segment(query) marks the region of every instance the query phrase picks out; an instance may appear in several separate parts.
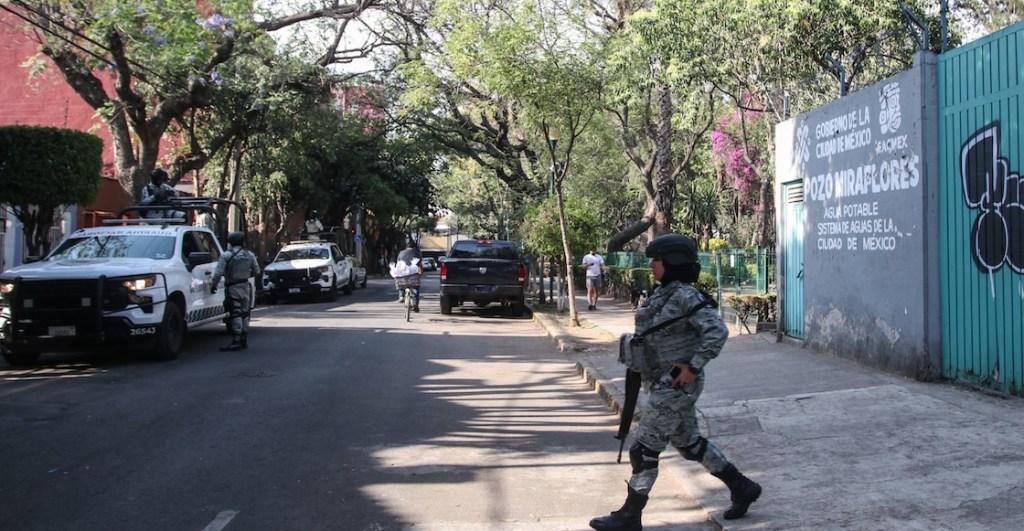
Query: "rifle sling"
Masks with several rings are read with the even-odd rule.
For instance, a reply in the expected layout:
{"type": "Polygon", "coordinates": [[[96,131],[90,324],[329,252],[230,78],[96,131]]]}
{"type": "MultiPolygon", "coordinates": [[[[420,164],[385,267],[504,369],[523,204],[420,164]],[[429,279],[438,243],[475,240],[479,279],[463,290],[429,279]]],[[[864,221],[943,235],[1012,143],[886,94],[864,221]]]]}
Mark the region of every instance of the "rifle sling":
{"type": "Polygon", "coordinates": [[[684,315],[664,321],[655,325],[641,333],[634,336],[640,338],[662,329],[680,320],[692,317],[696,312],[705,307],[714,304],[714,299],[706,298],[695,306],[688,312],[684,315]]]}

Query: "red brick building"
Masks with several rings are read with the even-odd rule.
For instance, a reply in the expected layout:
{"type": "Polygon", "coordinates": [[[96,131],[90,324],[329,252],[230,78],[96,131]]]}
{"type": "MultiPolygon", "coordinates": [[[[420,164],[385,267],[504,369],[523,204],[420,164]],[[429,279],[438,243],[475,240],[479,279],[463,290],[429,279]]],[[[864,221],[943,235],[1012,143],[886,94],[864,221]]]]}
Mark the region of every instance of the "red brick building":
{"type": "MultiPolygon", "coordinates": [[[[24,27],[24,21],[0,9],[0,125],[35,125],[74,129],[94,133],[104,141],[102,183],[96,200],[92,205],[71,208],[60,228],[63,233],[78,228],[98,225],[104,218],[112,218],[116,212],[130,204],[130,198],[114,178],[112,142],[106,127],[93,109],[82,100],[65,82],[50,61],[39,53],[39,45],[24,27]],[[28,65],[33,60],[42,61],[48,68],[42,73],[31,77],[28,65]]],[[[20,224],[4,209],[0,209],[0,232],[0,268],[5,269],[22,262],[20,224]]]]}

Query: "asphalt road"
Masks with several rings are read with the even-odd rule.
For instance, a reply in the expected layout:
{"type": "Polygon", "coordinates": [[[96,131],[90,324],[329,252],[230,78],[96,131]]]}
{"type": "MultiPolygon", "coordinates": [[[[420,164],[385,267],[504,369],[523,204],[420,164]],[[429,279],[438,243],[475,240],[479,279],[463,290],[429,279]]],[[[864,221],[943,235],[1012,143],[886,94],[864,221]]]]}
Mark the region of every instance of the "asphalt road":
{"type": "MultiPolygon", "coordinates": [[[[367,288],[333,302],[297,301],[256,309],[247,352],[219,352],[217,347],[229,341],[221,326],[193,332],[180,359],[164,363],[138,360],[132,355],[45,354],[41,367],[26,370],[0,369],[0,530],[147,530],[151,531],[288,530],[584,530],[590,518],[618,508],[624,498],[628,464],[616,464],[615,416],[529,318],[511,318],[492,308],[441,316],[437,303],[437,273],[427,274],[421,312],[407,323],[390,280],[371,279],[367,288]]],[[[663,475],[652,501],[662,509],[645,520],[645,529],[709,530],[695,503],[679,497],[678,479],[663,475]]]]}

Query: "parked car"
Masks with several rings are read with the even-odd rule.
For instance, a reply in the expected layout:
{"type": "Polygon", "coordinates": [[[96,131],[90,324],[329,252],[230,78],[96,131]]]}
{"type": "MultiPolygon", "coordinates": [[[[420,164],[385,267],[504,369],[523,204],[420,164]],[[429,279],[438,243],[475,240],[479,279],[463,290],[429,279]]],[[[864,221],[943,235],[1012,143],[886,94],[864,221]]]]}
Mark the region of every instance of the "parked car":
{"type": "Polygon", "coordinates": [[[365,288],[367,284],[367,273],[366,269],[359,260],[352,258],[351,260],[352,264],[354,285],[360,288],[365,288]]]}
{"type": "Polygon", "coordinates": [[[431,257],[424,257],[422,260],[423,271],[433,271],[437,269],[437,263],[435,259],[431,257]]]}
{"type": "Polygon", "coordinates": [[[265,299],[270,305],[281,299],[305,295],[324,295],[331,301],[336,300],[339,288],[346,295],[351,294],[355,285],[355,281],[352,261],[341,250],[336,243],[320,240],[303,240],[289,243],[280,250],[274,260],[265,267],[262,284],[265,299]]]}
{"type": "Polygon", "coordinates": [[[507,307],[510,314],[517,317],[525,314],[525,287],[527,283],[527,270],[514,243],[509,241],[491,240],[460,240],[453,245],[447,257],[440,266],[440,305],[442,314],[449,315],[454,307],[472,303],[480,308],[498,302],[507,307]]]}

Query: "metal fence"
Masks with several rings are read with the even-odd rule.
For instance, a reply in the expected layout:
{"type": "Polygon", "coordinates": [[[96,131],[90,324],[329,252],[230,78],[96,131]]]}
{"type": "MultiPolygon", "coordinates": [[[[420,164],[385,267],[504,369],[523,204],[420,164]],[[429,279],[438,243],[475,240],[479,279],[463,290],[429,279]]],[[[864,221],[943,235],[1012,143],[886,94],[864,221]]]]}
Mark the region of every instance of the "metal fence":
{"type": "MultiPolygon", "coordinates": [[[[707,273],[715,278],[717,289],[714,294],[720,305],[720,312],[724,319],[740,326],[740,319],[735,309],[724,300],[731,295],[766,295],[776,292],[776,254],[774,249],[756,248],[754,249],[721,249],[715,252],[700,252],[699,257],[702,273],[707,273]]],[[[643,253],[631,252],[615,252],[606,257],[606,265],[613,267],[645,270],[649,268],[649,259],[643,253]]],[[[746,327],[752,330],[757,326],[757,315],[747,316],[746,327]]]]}
{"type": "MultiPolygon", "coordinates": [[[[715,252],[700,252],[699,257],[702,271],[712,275],[716,280],[717,285],[722,295],[737,294],[766,294],[775,291],[776,276],[776,255],[774,249],[758,248],[754,249],[722,249],[715,252]]],[[[636,269],[648,269],[650,259],[640,252],[614,252],[606,256],[606,266],[636,269]]]]}

